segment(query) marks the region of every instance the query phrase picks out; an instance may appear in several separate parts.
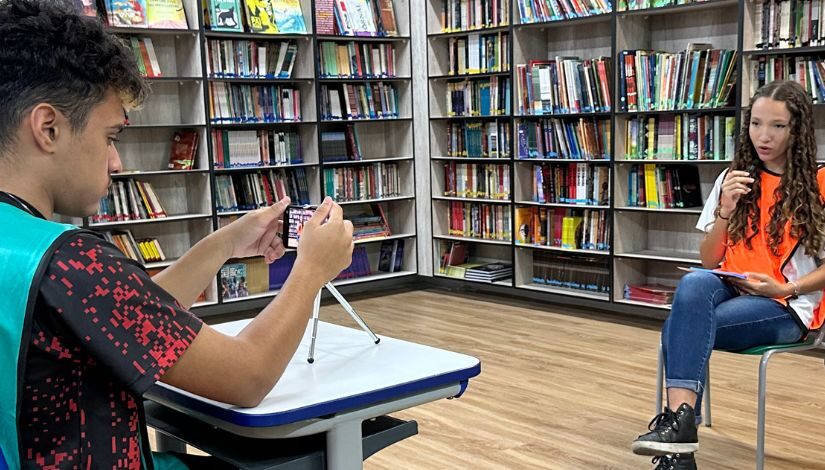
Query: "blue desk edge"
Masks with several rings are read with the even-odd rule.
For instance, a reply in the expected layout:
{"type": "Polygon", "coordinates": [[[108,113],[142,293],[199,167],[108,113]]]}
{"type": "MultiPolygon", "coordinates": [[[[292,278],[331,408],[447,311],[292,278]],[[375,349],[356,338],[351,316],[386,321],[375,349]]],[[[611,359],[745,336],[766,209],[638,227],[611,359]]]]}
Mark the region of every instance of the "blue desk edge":
{"type": "Polygon", "coordinates": [[[258,415],[248,415],[233,409],[226,409],[176,392],[163,386],[155,385],[150,389],[152,394],[178,404],[182,407],[214,417],[231,424],[244,427],[272,427],[331,415],[360,406],[369,405],[404,396],[423,390],[431,389],[450,384],[460,384],[460,390],[453,398],[458,398],[466,391],[469,379],[479,375],[481,371],[481,361],[469,368],[431,377],[418,381],[406,383],[340,399],[317,404],[284,412],[258,415]]]}

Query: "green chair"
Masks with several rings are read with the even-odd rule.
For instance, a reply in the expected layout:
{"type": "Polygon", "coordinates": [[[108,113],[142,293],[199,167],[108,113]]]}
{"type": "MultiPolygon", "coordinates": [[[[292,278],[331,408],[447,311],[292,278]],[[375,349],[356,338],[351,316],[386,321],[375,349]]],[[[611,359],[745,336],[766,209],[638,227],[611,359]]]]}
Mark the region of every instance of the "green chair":
{"type": "MultiPolygon", "coordinates": [[[[766,403],[767,369],[768,362],[773,355],[779,353],[804,351],[819,348],[825,348],[823,341],[825,337],[825,327],[817,331],[810,331],[804,341],[790,344],[757,346],[732,353],[757,356],[761,356],[759,371],[758,396],[758,409],[756,470],[763,470],[764,466],[765,409],[766,403]]],[[[658,350],[657,384],[656,403],[656,415],[662,411],[663,398],[664,362],[662,347],[660,342],[658,350]]],[[[708,364],[706,372],[706,382],[703,397],[704,407],[703,422],[707,427],[711,427],[710,369],[708,364]]]]}

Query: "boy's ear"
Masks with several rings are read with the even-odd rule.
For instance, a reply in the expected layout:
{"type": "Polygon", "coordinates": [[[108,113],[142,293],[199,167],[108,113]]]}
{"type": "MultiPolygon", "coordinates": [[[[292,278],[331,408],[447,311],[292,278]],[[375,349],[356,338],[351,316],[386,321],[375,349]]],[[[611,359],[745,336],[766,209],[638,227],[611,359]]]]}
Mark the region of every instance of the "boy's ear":
{"type": "Polygon", "coordinates": [[[60,136],[60,115],[54,107],[46,103],[42,103],[35,106],[30,112],[27,119],[24,121],[27,125],[27,129],[31,134],[33,141],[42,152],[47,153],[54,153],[57,141],[60,136]]]}

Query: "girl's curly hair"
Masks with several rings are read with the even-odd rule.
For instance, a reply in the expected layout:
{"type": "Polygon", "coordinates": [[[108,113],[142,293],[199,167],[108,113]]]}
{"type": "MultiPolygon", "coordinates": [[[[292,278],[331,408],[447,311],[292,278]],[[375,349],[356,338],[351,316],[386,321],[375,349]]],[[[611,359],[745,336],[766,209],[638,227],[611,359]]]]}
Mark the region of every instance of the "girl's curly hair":
{"type": "Polygon", "coordinates": [[[770,219],[767,226],[769,246],[773,254],[778,255],[778,247],[783,237],[787,221],[791,220],[790,235],[800,241],[808,256],[817,256],[825,243],[825,213],[817,179],[816,145],[812,101],[800,84],[793,81],[775,81],[760,88],[751,99],[750,104],[743,114],[738,148],[730,169],[744,170],[752,165],[756,168],[755,179],[750,193],[742,196],[730,218],[728,229],[729,243],[735,244],[743,240],[748,248],[752,246],[751,241],[760,232],[760,214],[759,203],[761,192],[759,175],[762,165],[749,134],[752,107],[759,98],[769,98],[784,103],[791,117],[789,125],[789,142],[787,163],[779,185],[774,194],[775,204],[769,209],[770,219]]]}

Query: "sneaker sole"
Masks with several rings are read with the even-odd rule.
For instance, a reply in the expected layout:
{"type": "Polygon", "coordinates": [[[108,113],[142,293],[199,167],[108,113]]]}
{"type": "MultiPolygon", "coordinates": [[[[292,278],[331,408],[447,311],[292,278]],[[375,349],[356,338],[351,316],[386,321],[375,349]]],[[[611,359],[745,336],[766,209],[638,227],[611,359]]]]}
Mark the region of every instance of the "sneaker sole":
{"type": "Polygon", "coordinates": [[[632,450],[635,455],[657,456],[675,454],[683,454],[692,453],[698,451],[699,445],[698,443],[667,443],[644,441],[634,441],[632,444],[632,450]]]}

